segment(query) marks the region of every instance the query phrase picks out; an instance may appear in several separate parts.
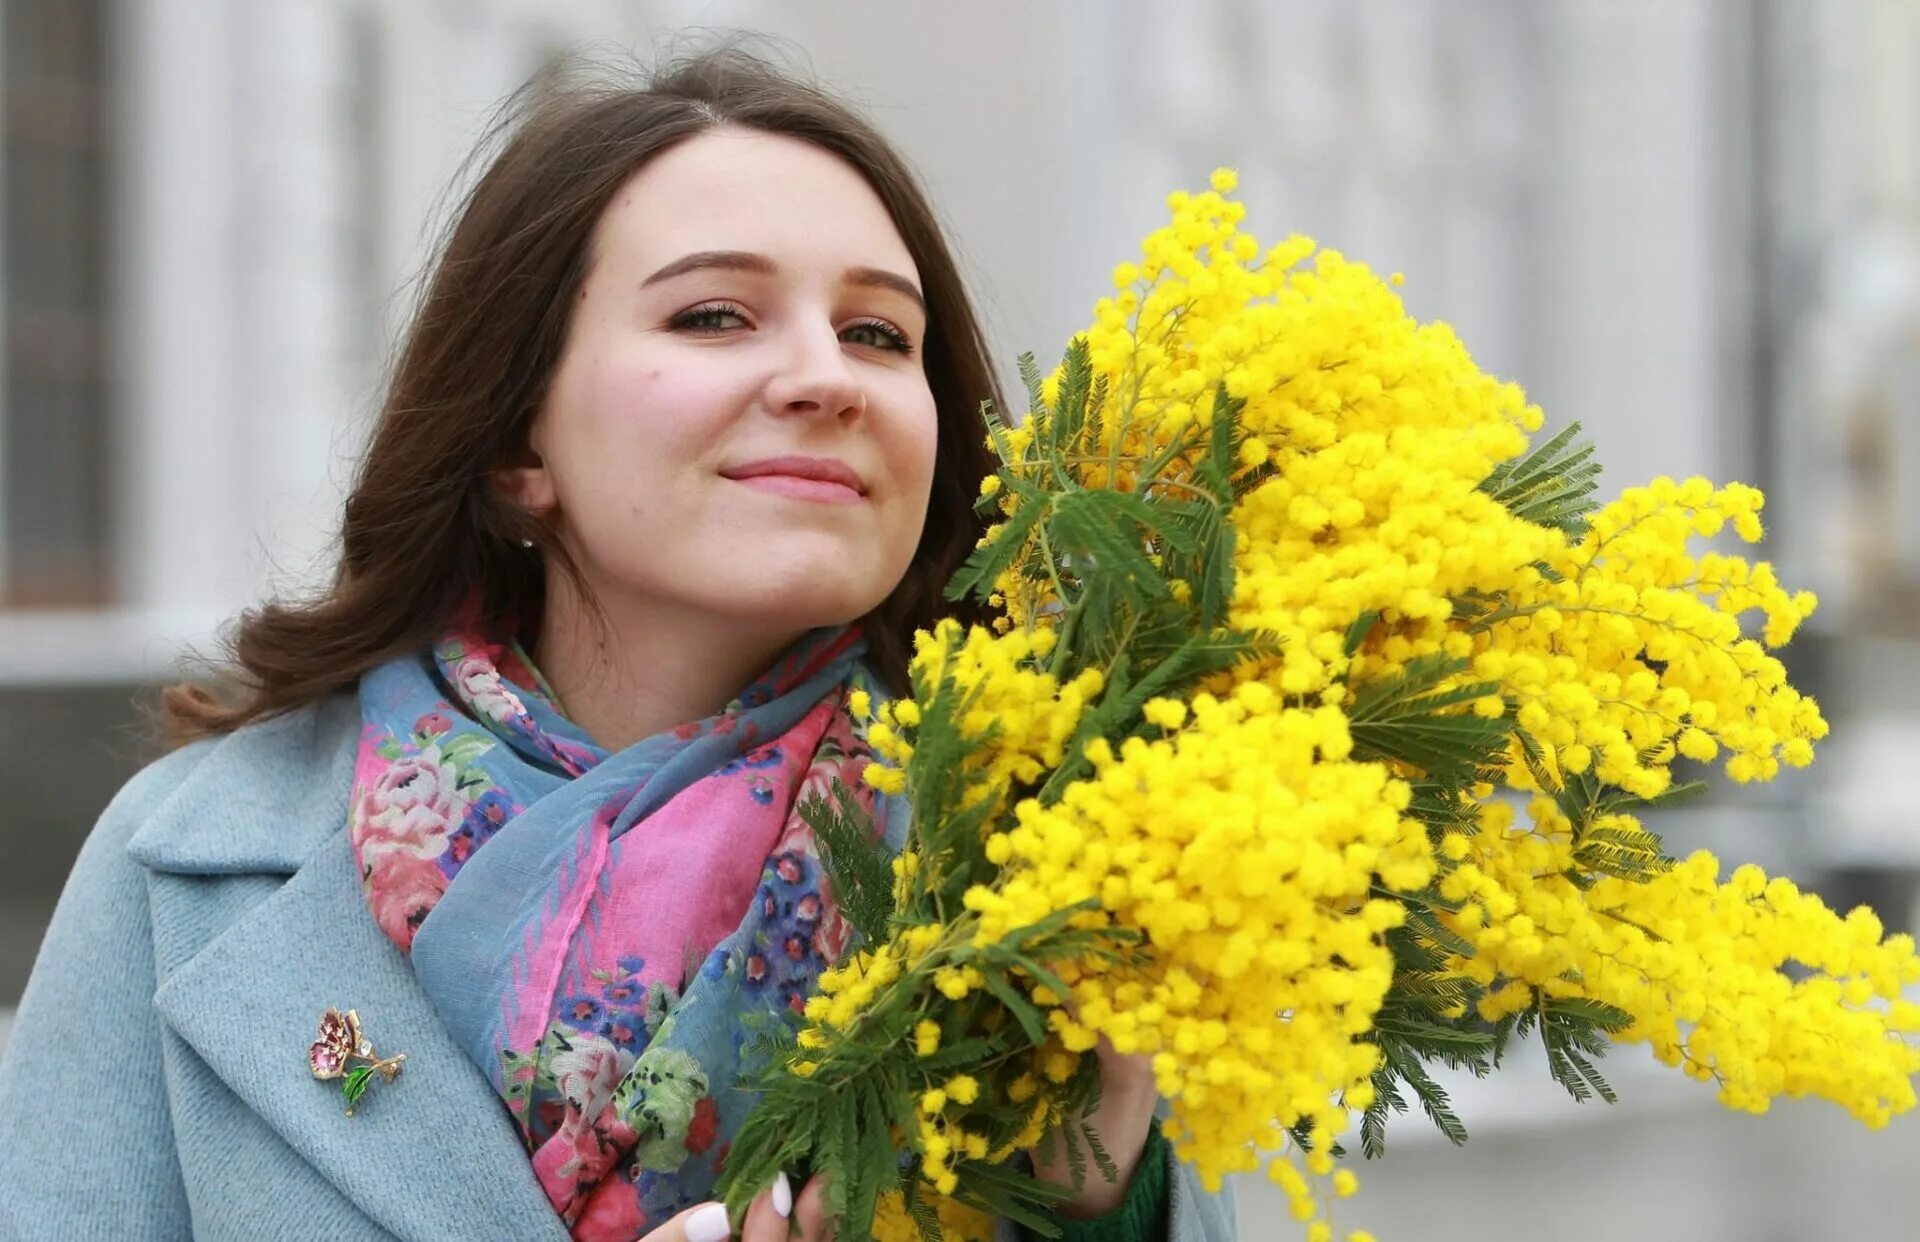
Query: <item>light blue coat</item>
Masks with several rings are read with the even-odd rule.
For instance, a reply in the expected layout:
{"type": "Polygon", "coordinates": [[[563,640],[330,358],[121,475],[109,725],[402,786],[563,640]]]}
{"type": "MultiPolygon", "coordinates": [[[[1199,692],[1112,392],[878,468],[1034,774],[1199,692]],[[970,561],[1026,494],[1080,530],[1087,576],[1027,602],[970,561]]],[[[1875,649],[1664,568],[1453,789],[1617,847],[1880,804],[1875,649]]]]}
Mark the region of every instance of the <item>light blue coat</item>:
{"type": "MultiPolygon", "coordinates": [[[[445,1030],[405,959],[369,917],[344,829],[360,720],[354,698],[341,695],[316,707],[179,750],[140,772],[113,800],[81,852],[48,931],[0,1065],[0,1239],[357,1239],[566,1241],[568,1235],[533,1176],[527,1155],[494,1090],[445,1030]],[[397,1081],[376,1081],[350,1120],[335,1084],[314,1081],[305,1059],[326,1007],[355,1008],[379,1055],[408,1054],[397,1081]]],[[[1173,1242],[1227,1242],[1236,1237],[1231,1189],[1210,1196],[1187,1165],[1170,1165],[1173,1242]]]]}

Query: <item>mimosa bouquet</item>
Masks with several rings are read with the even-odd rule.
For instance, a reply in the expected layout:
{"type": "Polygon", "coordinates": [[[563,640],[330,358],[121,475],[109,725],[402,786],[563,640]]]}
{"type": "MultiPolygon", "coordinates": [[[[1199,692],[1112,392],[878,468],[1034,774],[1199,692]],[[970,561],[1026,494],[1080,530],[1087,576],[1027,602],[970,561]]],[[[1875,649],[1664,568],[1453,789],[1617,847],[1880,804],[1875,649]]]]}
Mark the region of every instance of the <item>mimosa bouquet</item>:
{"type": "Polygon", "coordinates": [[[1888,935],[1864,907],[1842,917],[1783,878],[1667,852],[1640,812],[1691,787],[1672,770],[1682,758],[1747,783],[1808,762],[1828,726],[1773,656],[1816,603],[1781,586],[1769,564],[1695,546],[1723,532],[1757,542],[1763,496],[1751,486],[1662,478],[1595,505],[1597,467],[1571,427],[1536,441],[1544,419],[1517,387],[1482,374],[1450,327],[1409,318],[1389,279],[1299,236],[1267,249],[1241,230],[1232,171],[1220,170],[1207,193],[1171,195],[1172,223],[1152,234],[1050,375],[1021,359],[1030,408],[1016,426],[988,413],[1000,467],[982,489],[997,523],[948,590],[997,609],[991,628],[945,623],[918,637],[910,696],[871,707],[869,784],[912,807],[904,850],[889,854],[847,790],[810,810],[836,897],[858,937],[790,1028],[768,1034],[760,1101],[732,1149],[722,1190],[736,1210],[780,1168],[823,1171],[842,1237],[984,1237],[995,1214],[1052,1237],[1047,1208],[1062,1194],[1010,1160],[1045,1137],[1064,1142],[1077,1178],[1114,1165],[1082,1117],[1099,1089],[1093,1048],[1151,1056],[1169,1141],[1211,1190],[1229,1173],[1262,1170],[1285,1190],[1309,1238],[1330,1238],[1327,1204],[1355,1187],[1339,1138],[1357,1118],[1361,1151],[1379,1154],[1389,1116],[1417,1104],[1455,1142],[1466,1136],[1432,1067],[1491,1072],[1514,1039],[1539,1038],[1552,1073],[1576,1098],[1613,1097],[1596,1064],[1612,1043],[1635,1043],[1752,1113],[1779,1096],[1825,1096],[1873,1127],[1914,1106],[1920,1009],[1900,996],[1920,975],[1912,938],[1888,935]]]}

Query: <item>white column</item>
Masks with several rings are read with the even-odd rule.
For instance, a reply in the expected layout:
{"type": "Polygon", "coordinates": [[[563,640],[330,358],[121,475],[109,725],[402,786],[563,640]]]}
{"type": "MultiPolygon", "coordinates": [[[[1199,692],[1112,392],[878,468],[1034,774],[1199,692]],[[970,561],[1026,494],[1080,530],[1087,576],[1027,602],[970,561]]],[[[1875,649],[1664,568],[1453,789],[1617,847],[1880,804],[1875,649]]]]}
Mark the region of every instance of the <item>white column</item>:
{"type": "Polygon", "coordinates": [[[1706,0],[1675,0],[1659,5],[1624,4],[1609,0],[1570,0],[1540,9],[1549,92],[1540,245],[1530,277],[1538,284],[1540,367],[1528,386],[1556,426],[1577,418],[1596,441],[1607,467],[1604,494],[1659,474],[1716,473],[1716,288],[1714,282],[1712,7],[1706,0]]]}
{"type": "Polygon", "coordinates": [[[236,294],[238,265],[234,149],[241,114],[235,76],[238,53],[231,0],[128,0],[109,9],[118,16],[116,78],[122,85],[112,132],[122,137],[114,156],[121,181],[116,193],[118,375],[116,536],[118,596],[128,607],[184,614],[223,612],[245,601],[252,587],[243,550],[251,534],[248,499],[255,487],[232,415],[240,366],[236,294]]]}
{"type": "Polygon", "coordinates": [[[246,347],[237,364],[233,427],[253,482],[247,568],[254,591],[318,586],[327,579],[341,487],[351,467],[352,429],[365,395],[351,388],[353,272],[350,260],[351,216],[370,207],[354,201],[345,92],[349,67],[348,9],[327,0],[280,0],[243,11],[248,53],[238,66],[245,133],[237,154],[244,179],[243,210],[233,242],[240,253],[239,287],[246,347]]]}
{"type": "Polygon", "coordinates": [[[460,155],[443,139],[441,117],[450,106],[450,74],[441,36],[439,6],[419,0],[404,0],[372,9],[379,23],[383,55],[376,164],[381,201],[363,207],[376,213],[379,226],[377,271],[389,274],[391,287],[380,320],[381,341],[393,341],[403,328],[417,298],[416,278],[458,195],[444,189],[460,155]]]}
{"type": "Polygon", "coordinates": [[[1911,3],[1872,0],[1869,91],[1872,126],[1867,168],[1869,205],[1901,237],[1904,281],[1897,294],[1901,327],[1883,360],[1888,457],[1882,477],[1888,493],[1881,516],[1888,528],[1888,559],[1908,590],[1920,590],[1920,266],[1920,115],[1920,8],[1911,3]]]}
{"type": "Polygon", "coordinates": [[[1448,6],[1434,48],[1446,68],[1435,88],[1448,109],[1446,124],[1436,138],[1439,232],[1427,265],[1410,273],[1405,295],[1417,313],[1441,315],[1453,323],[1482,369],[1530,387],[1539,363],[1530,326],[1541,310],[1534,278],[1537,217],[1537,162],[1541,157],[1537,26],[1524,7],[1530,0],[1476,0],[1460,7],[1448,6]]]}
{"type": "Polygon", "coordinates": [[[382,200],[363,206],[379,215],[379,270],[388,276],[381,339],[393,341],[405,327],[434,247],[454,217],[471,180],[484,171],[485,161],[466,163],[501,102],[537,69],[546,38],[559,43],[614,37],[621,32],[594,24],[595,14],[553,5],[542,15],[504,0],[459,5],[432,0],[401,0],[373,5],[384,53],[376,165],[382,200]]]}

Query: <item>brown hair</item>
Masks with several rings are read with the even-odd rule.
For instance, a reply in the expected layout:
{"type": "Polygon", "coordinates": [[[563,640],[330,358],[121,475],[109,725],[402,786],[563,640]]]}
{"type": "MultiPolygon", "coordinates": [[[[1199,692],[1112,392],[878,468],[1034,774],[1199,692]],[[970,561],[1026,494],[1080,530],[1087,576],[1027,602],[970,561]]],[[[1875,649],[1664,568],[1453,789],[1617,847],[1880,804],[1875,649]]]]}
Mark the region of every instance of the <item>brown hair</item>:
{"type": "Polygon", "coordinates": [[[873,186],[915,261],[929,310],[922,360],[939,415],[935,470],[924,533],[903,581],[863,622],[878,671],[903,687],[912,632],[944,612],[974,619],[968,606],[944,604],[941,589],[984,531],[974,508],[980,482],[992,468],[980,406],[985,399],[1004,409],[979,326],[934,214],[908,165],[872,125],[824,88],[790,76],[732,42],[669,62],[640,87],[566,84],[558,72],[541,76],[511,98],[474,159],[504,135],[504,145],[460,205],[436,253],[344,512],[340,559],[330,588],[309,601],[273,600],[238,617],[227,644],[227,699],[194,682],[168,687],[160,702],[165,729],[174,745],[290,711],[342,690],[385,661],[426,644],[475,603],[486,622],[539,615],[548,560],[584,589],[578,567],[543,525],[492,486],[491,473],[521,452],[562,350],[573,305],[591,263],[590,236],[613,194],[654,156],[704,131],[727,125],[802,139],[842,158],[873,186]]]}

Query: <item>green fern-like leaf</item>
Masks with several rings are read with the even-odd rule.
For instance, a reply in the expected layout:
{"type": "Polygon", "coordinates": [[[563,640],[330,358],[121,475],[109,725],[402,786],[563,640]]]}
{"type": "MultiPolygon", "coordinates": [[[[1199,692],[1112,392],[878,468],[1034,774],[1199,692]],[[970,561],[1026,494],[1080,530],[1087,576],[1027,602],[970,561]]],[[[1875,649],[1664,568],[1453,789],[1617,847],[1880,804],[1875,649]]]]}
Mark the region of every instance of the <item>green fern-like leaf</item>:
{"type": "Polygon", "coordinates": [[[1633,1025],[1633,1016],[1625,1011],[1601,1001],[1583,997],[1548,998],[1541,1003],[1546,1016],[1569,1027],[1590,1027],[1611,1036],[1633,1025]]]}
{"type": "Polygon", "coordinates": [[[1465,1126],[1452,1110],[1449,1098],[1443,1088],[1433,1081],[1416,1058],[1389,1053],[1390,1064],[1418,1099],[1423,1110],[1438,1129],[1455,1145],[1464,1145],[1468,1137],[1465,1126]]]}
{"type": "Polygon", "coordinates": [[[1210,629],[1224,623],[1233,593],[1235,571],[1233,566],[1234,528],[1225,516],[1235,496],[1231,481],[1243,439],[1240,417],[1245,401],[1229,398],[1224,389],[1216,390],[1210,433],[1209,453],[1195,473],[1217,503],[1221,520],[1210,529],[1211,545],[1202,550],[1201,580],[1194,583],[1202,629],[1210,629]]]}
{"type": "Polygon", "coordinates": [[[813,830],[834,901],[864,943],[875,944],[885,940],[894,909],[890,851],[876,833],[871,819],[841,780],[832,781],[830,797],[811,796],[800,807],[801,816],[813,830]]]}
{"type": "Polygon", "coordinates": [[[1398,676],[1360,690],[1349,712],[1355,758],[1379,760],[1386,759],[1408,764],[1445,785],[1455,787],[1468,783],[1478,770],[1491,765],[1505,743],[1512,726],[1506,718],[1487,719],[1461,709],[1499,690],[1497,683],[1483,682],[1444,689],[1444,683],[1466,672],[1468,662],[1435,654],[1412,661],[1398,676]]]}
{"type": "Polygon", "coordinates": [[[964,1205],[1004,1218],[1046,1238],[1060,1238],[1061,1231],[1054,1213],[1056,1205],[1070,1193],[1064,1188],[1038,1180],[1007,1163],[998,1165],[976,1160],[964,1163],[960,1185],[953,1198],[964,1205]]]}
{"type": "Polygon", "coordinates": [[[1548,1058],[1550,1075],[1581,1103],[1597,1095],[1611,1105],[1618,1098],[1589,1058],[1603,1058],[1608,1048],[1608,1037],[1632,1024],[1631,1014],[1589,998],[1548,998],[1536,992],[1533,1014],[1548,1058]]]}
{"type": "Polygon", "coordinates": [[[1349,626],[1343,641],[1343,653],[1350,657],[1357,652],[1381,616],[1377,610],[1366,610],[1359,614],[1349,626]]]}
{"type": "Polygon", "coordinates": [[[1470,979],[1460,975],[1440,970],[1420,972],[1396,972],[1392,987],[1394,995],[1425,999],[1444,1004],[1460,1003],[1471,995],[1475,986],[1470,979]]]}
{"type": "Polygon", "coordinates": [[[897,1165],[889,1137],[888,1095],[897,1089],[884,1077],[865,1076],[855,1080],[853,1087],[858,1105],[856,1143],[861,1174],[849,1188],[849,1212],[852,1220],[865,1221],[873,1219],[879,1197],[884,1192],[898,1188],[897,1165]]]}
{"type": "Polygon", "coordinates": [[[1003,977],[997,972],[983,972],[987,988],[1010,1012],[1036,1047],[1045,1044],[1048,1036],[1045,1020],[1041,1017],[1038,1007],[1024,997],[1003,977]]]}
{"type": "Polygon", "coordinates": [[[1363,1154],[1370,1159],[1384,1156],[1386,1149],[1386,1127],[1389,1110],[1403,1114],[1408,1107],[1404,1098],[1399,1092],[1397,1078],[1392,1069],[1384,1065],[1372,1075],[1374,1099],[1363,1115],[1361,1131],[1363,1154]]]}
{"type": "MultiPolygon", "coordinates": [[[[1150,562],[1139,528],[1127,519],[1126,502],[1118,492],[1072,491],[1055,498],[1049,529],[1057,551],[1075,558],[1075,563],[1094,569],[1110,583],[1124,586],[1130,594],[1136,594],[1142,602],[1167,595],[1168,589],[1160,570],[1150,562]]],[[[1089,576],[1084,568],[1079,576],[1089,576]]]]}
{"type": "Polygon", "coordinates": [[[1069,455],[1078,442],[1093,394],[1093,382],[1090,347],[1085,335],[1076,335],[1069,343],[1054,408],[1045,420],[1047,443],[1045,456],[1051,461],[1069,455]]]}
{"type": "Polygon", "coordinates": [[[1001,575],[1028,553],[1029,542],[1040,523],[1049,516],[1051,505],[1049,495],[1008,471],[1001,476],[1007,489],[1020,498],[1015,512],[994,530],[985,546],[975,550],[948,582],[944,594],[948,600],[961,600],[971,595],[983,602],[994,590],[1001,575]]]}
{"type": "Polygon", "coordinates": [[[1134,493],[1117,491],[1097,491],[1091,493],[1120,520],[1149,536],[1159,545],[1185,555],[1195,555],[1200,549],[1199,537],[1189,524],[1171,519],[1194,508],[1193,502],[1183,506],[1171,501],[1150,501],[1134,493]]]}
{"type": "Polygon", "coordinates": [[[918,1228],[923,1242],[943,1242],[944,1237],[936,1210],[917,1194],[917,1184],[920,1180],[916,1175],[907,1182],[905,1205],[910,1216],[918,1228]]]}
{"type": "Polygon", "coordinates": [[[1574,539],[1585,532],[1585,518],[1598,507],[1587,499],[1596,489],[1601,467],[1591,460],[1595,448],[1589,443],[1573,444],[1581,426],[1576,421],[1516,461],[1500,464],[1479,487],[1523,520],[1558,529],[1574,539]]]}
{"type": "Polygon", "coordinates": [[[1038,368],[1035,355],[1031,350],[1020,354],[1017,359],[1017,367],[1027,398],[1027,409],[1030,414],[1043,408],[1044,404],[1042,394],[1044,378],[1038,368]]]}
{"type": "Polygon", "coordinates": [[[1097,1134],[1089,1125],[1082,1123],[1080,1127],[1083,1136],[1092,1154],[1096,1166],[1104,1178],[1111,1184],[1120,1180],[1118,1167],[1109,1155],[1097,1134]]]}
{"type": "Polygon", "coordinates": [[[1549,1043],[1547,1048],[1550,1070],[1555,1080],[1564,1085],[1577,1102],[1585,1102],[1596,1094],[1609,1104],[1617,1103],[1618,1097],[1594,1066],[1577,1048],[1549,1043]]]}
{"type": "Polygon", "coordinates": [[[1664,843],[1658,835],[1643,828],[1598,824],[1587,829],[1574,853],[1574,861],[1580,866],[1597,873],[1642,883],[1671,869],[1676,862],[1664,852],[1664,843]]]}
{"type": "Polygon", "coordinates": [[[1069,1168],[1072,1192],[1079,1194],[1084,1188],[1087,1175],[1087,1161],[1074,1127],[1062,1126],[1059,1131],[1065,1145],[1066,1157],[1069,1168]]]}
{"type": "Polygon", "coordinates": [[[1426,1021],[1404,1014],[1390,1016],[1384,1013],[1375,1022],[1376,1035],[1429,1056],[1469,1056],[1476,1053],[1492,1051],[1493,1037],[1487,1032],[1460,1028],[1426,1021]]]}

